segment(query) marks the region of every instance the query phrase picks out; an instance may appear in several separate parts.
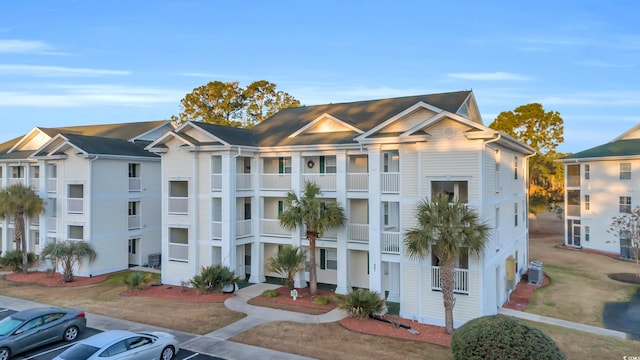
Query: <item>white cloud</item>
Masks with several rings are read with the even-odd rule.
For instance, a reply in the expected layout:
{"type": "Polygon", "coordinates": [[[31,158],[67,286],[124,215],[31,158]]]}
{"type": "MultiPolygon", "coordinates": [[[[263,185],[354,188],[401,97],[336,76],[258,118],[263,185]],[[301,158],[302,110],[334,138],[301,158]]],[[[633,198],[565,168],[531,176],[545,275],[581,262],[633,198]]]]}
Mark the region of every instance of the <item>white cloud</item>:
{"type": "Polygon", "coordinates": [[[504,72],[489,72],[487,73],[451,73],[447,74],[447,77],[451,78],[467,80],[492,81],[527,81],[532,79],[526,76],[512,73],[504,72]]]}
{"type": "Polygon", "coordinates": [[[10,64],[4,65],[0,64],[0,75],[23,75],[37,77],[93,77],[107,75],[128,75],[132,73],[130,71],[116,70],[91,69],[89,68],[74,68],[54,66],[15,65],[10,64]]]}
{"type": "Polygon", "coordinates": [[[547,105],[572,105],[595,106],[621,106],[640,107],[640,92],[636,91],[604,91],[602,92],[585,92],[568,95],[559,95],[543,96],[537,101],[547,105]]]}
{"type": "Polygon", "coordinates": [[[108,85],[55,85],[43,86],[36,91],[0,91],[0,106],[7,107],[19,106],[42,107],[54,107],[58,108],[65,107],[106,106],[118,106],[141,107],[154,105],[162,103],[177,103],[184,95],[183,90],[175,90],[155,88],[108,85]]]}
{"type": "Polygon", "coordinates": [[[60,55],[64,53],[56,52],[54,47],[44,42],[40,41],[29,41],[14,39],[0,39],[0,53],[26,53],[37,54],[60,55]]]}

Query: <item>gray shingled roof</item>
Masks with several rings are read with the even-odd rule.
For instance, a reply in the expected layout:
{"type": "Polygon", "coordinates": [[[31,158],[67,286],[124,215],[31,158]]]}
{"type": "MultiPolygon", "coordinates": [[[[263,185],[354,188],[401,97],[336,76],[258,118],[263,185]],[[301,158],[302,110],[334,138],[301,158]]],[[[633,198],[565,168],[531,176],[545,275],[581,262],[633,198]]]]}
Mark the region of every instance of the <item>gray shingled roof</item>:
{"type": "Polygon", "coordinates": [[[293,133],[324,114],[329,114],[365,132],[370,130],[385,121],[419,102],[423,102],[455,114],[468,97],[472,91],[460,91],[456,92],[413,96],[375,100],[301,107],[284,109],[251,129],[258,146],[270,146],[308,144],[327,143],[337,144],[344,143],[354,143],[353,139],[360,134],[354,132],[336,133],[331,136],[322,133],[320,136],[288,137],[293,133]]]}
{"type": "Polygon", "coordinates": [[[611,142],[585,150],[562,158],[559,160],[565,160],[587,158],[614,157],[627,156],[635,156],[640,155],[640,139],[627,139],[625,140],[619,140],[611,142]]]}
{"type": "Polygon", "coordinates": [[[256,146],[252,130],[248,129],[231,127],[222,125],[198,122],[194,124],[211,134],[212,134],[223,141],[233,145],[256,146]]]}
{"type": "Polygon", "coordinates": [[[149,143],[134,143],[126,140],[110,138],[62,133],[69,141],[69,142],[91,155],[107,155],[126,156],[149,157],[157,157],[157,155],[147,151],[143,148],[149,143]]]}

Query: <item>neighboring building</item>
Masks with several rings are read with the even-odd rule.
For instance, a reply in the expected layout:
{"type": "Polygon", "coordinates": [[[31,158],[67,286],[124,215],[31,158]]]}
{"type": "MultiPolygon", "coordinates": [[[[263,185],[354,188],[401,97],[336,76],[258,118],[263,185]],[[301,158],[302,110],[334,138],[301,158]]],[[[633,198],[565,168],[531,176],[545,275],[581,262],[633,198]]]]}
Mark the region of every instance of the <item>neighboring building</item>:
{"type": "Polygon", "coordinates": [[[640,205],[640,195],[635,193],[640,187],[640,125],[638,125],[608,143],[564,157],[558,160],[565,164],[565,246],[582,247],[620,255],[624,259],[634,259],[633,244],[622,234],[614,234],[609,232],[613,217],[620,216],[640,205]]]}
{"type": "Polygon", "coordinates": [[[345,226],[325,234],[317,243],[317,282],[336,285],[336,293],[345,294],[353,288],[368,288],[386,295],[389,301],[400,303],[401,316],[427,323],[444,324],[444,315],[438,277],[439,268],[429,258],[419,262],[404,255],[403,233],[416,224],[415,211],[418,201],[443,191],[468,202],[495,231],[481,259],[461,253],[456,272],[456,305],[454,310],[456,325],[485,314],[495,314],[506,299],[513,284],[526,269],[528,260],[527,198],[527,161],[535,151],[510,137],[484,126],[472,91],[448,93],[285,109],[249,130],[190,121],[153,142],[147,149],[162,156],[163,238],[162,283],[177,284],[198,274],[203,266],[223,263],[251,282],[264,282],[266,276],[276,276],[266,271],[267,260],[276,254],[280,245],[289,244],[306,247],[308,243],[300,229],[293,232],[282,229],[278,220],[288,190],[300,191],[306,180],[320,184],[324,201],[340,203],[346,210],[347,222],[345,226]],[[518,269],[507,275],[507,257],[514,257],[518,269]]]}
{"type": "MultiPolygon", "coordinates": [[[[160,207],[161,203],[160,182],[160,158],[143,148],[174,127],[167,121],[154,121],[117,124],[47,128],[36,127],[27,134],[4,143],[0,145],[0,187],[5,187],[18,182],[30,186],[45,202],[45,211],[39,218],[25,219],[26,237],[29,252],[39,253],[46,243],[57,240],[89,241],[98,254],[96,261],[89,264],[86,260],[75,274],[82,276],[97,275],[126,269],[131,265],[146,265],[148,255],[161,252],[160,207]]],[[[0,219],[0,249],[4,252],[15,248],[13,218],[0,219]]]]}

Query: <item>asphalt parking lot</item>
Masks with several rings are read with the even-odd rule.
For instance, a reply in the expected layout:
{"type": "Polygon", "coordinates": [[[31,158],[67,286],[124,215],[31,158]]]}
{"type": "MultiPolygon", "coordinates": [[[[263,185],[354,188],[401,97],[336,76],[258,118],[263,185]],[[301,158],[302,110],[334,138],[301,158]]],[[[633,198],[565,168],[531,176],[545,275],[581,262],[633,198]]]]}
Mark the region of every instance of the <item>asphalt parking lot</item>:
{"type": "MultiPolygon", "coordinates": [[[[12,360],[50,360],[78,341],[84,339],[100,332],[101,331],[93,328],[87,327],[80,335],[76,341],[68,343],[62,341],[38,348],[32,351],[12,357],[12,360]]],[[[174,359],[177,360],[225,360],[222,358],[216,357],[192,352],[181,348],[174,359]]],[[[16,312],[15,311],[8,309],[0,309],[0,320],[16,312]]]]}

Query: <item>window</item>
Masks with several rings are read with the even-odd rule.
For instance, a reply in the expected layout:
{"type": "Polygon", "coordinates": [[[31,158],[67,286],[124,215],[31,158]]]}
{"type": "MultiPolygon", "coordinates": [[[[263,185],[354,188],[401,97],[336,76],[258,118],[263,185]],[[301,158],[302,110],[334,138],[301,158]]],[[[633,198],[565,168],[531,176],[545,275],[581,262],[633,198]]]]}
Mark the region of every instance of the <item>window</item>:
{"type": "Polygon", "coordinates": [[[290,174],[291,172],[291,158],[279,157],[278,161],[279,167],[279,173],[282,174],[290,174]]]}
{"type": "Polygon", "coordinates": [[[585,180],[589,180],[590,178],[590,166],[589,164],[585,164],[584,167],[584,176],[585,180]]]}
{"type": "Polygon", "coordinates": [[[135,348],[146,345],[152,343],[152,339],[142,336],[138,336],[130,338],[127,341],[129,350],[135,349],[135,348]]]}
{"type": "Polygon", "coordinates": [[[453,202],[458,200],[464,203],[468,203],[468,185],[467,181],[432,181],[431,186],[431,197],[437,196],[442,193],[447,194],[449,198],[449,202],[453,202]]]}
{"type": "Polygon", "coordinates": [[[514,204],[514,226],[517,227],[518,225],[518,204],[516,201],[514,204]]]}
{"type": "Polygon", "coordinates": [[[20,166],[12,166],[11,168],[12,174],[11,172],[11,177],[15,179],[16,178],[22,178],[23,176],[23,168],[20,166]]]}
{"type": "Polygon", "coordinates": [[[128,201],[128,228],[129,230],[133,229],[137,229],[141,228],[141,223],[140,208],[139,210],[140,205],[140,201],[128,201]]]}
{"type": "Polygon", "coordinates": [[[620,180],[630,180],[631,178],[631,164],[629,163],[621,163],[620,166],[620,171],[619,176],[620,180]]]}
{"type": "Polygon", "coordinates": [[[624,213],[631,213],[631,197],[627,196],[620,196],[619,199],[619,212],[624,213]]]}
{"type": "Polygon", "coordinates": [[[83,213],[84,204],[83,199],[83,185],[79,184],[73,184],[68,186],[68,192],[67,207],[68,205],[67,213],[76,213],[80,214],[83,213]]]}
{"type": "Polygon", "coordinates": [[[514,156],[514,179],[517,180],[518,178],[518,157],[516,156],[514,156]]]}
{"type": "Polygon", "coordinates": [[[169,252],[168,256],[170,261],[188,262],[189,260],[188,252],[189,248],[188,233],[188,228],[169,228],[169,252]]]}
{"type": "Polygon", "coordinates": [[[128,215],[138,215],[138,211],[139,203],[140,202],[130,201],[128,203],[128,215]]]}
{"type": "Polygon", "coordinates": [[[495,228],[497,231],[500,227],[500,209],[501,208],[497,207],[495,209],[495,228]]]}
{"type": "Polygon", "coordinates": [[[284,201],[280,200],[278,202],[278,215],[279,215],[283,212],[284,208],[284,201]]]}
{"type": "Polygon", "coordinates": [[[324,270],[324,269],[331,270],[337,270],[337,250],[333,249],[320,249],[320,268],[324,270]]]}
{"type": "Polygon", "coordinates": [[[189,206],[188,197],[188,181],[169,181],[169,207],[168,209],[169,213],[178,214],[188,214],[188,204],[189,206]]]}
{"type": "Polygon", "coordinates": [[[129,163],[128,166],[128,177],[131,178],[136,178],[140,176],[140,164],[134,163],[129,163]]]}
{"type": "Polygon", "coordinates": [[[73,240],[83,240],[83,226],[71,225],[69,225],[68,230],[68,239],[73,240]]]}
{"type": "Polygon", "coordinates": [[[398,172],[399,170],[399,152],[397,151],[385,151],[387,152],[383,152],[382,156],[383,160],[383,172],[387,173],[388,172],[398,172]]]}
{"type": "Polygon", "coordinates": [[[126,340],[122,340],[112,345],[100,354],[99,357],[109,357],[126,352],[127,350],[126,340]]]}
{"type": "Polygon", "coordinates": [[[584,195],[585,210],[590,210],[590,195],[584,195]]]}
{"type": "Polygon", "coordinates": [[[498,193],[500,192],[500,150],[496,149],[495,152],[495,192],[498,193]]]}
{"type": "Polygon", "coordinates": [[[585,241],[590,241],[590,226],[585,226],[584,233],[585,237],[585,241]]]}

